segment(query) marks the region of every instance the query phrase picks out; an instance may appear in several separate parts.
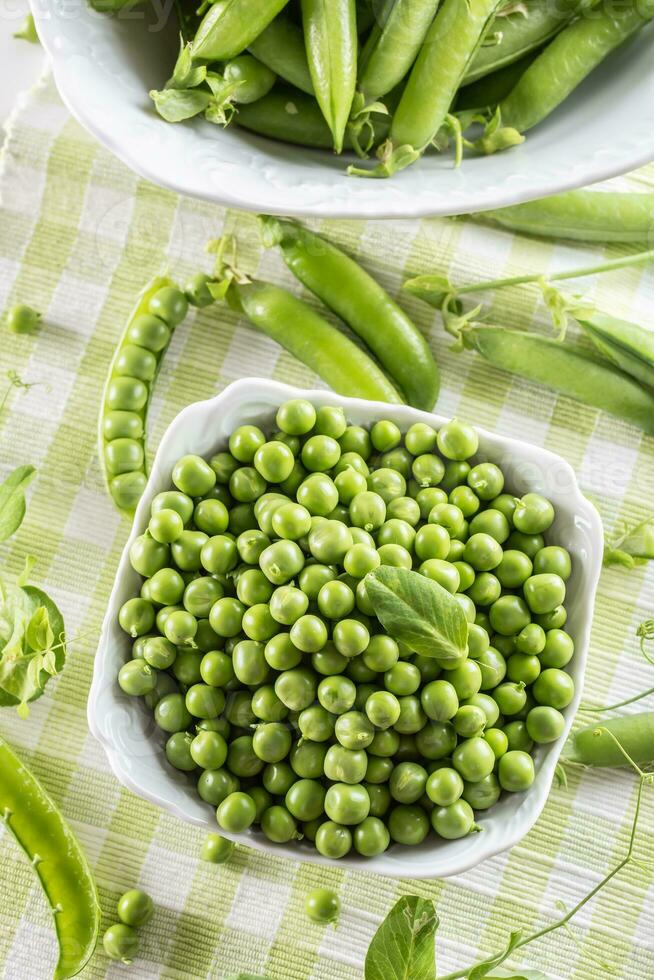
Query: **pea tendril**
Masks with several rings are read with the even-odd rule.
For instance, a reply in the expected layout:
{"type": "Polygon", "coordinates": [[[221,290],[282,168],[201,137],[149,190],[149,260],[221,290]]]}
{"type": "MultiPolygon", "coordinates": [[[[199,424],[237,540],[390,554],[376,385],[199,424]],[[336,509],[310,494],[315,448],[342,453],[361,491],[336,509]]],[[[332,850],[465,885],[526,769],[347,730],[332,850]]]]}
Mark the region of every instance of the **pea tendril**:
{"type": "MultiPolygon", "coordinates": [[[[580,707],[580,711],[586,711],[592,713],[597,713],[611,711],[630,705],[646,698],[654,693],[654,686],[634,696],[611,705],[595,706],[582,703],[580,707]]],[[[636,631],[636,635],[640,640],[640,649],[647,662],[654,666],[654,659],[646,652],[644,644],[646,640],[654,637],[654,619],[650,619],[640,624],[636,631]]]]}
{"type": "MultiPolygon", "coordinates": [[[[516,950],[534,942],[561,928],[567,929],[568,924],[576,914],[621,872],[628,866],[638,864],[638,860],[634,855],[636,845],[644,785],[654,781],[654,774],[646,774],[636,764],[613,735],[605,729],[598,729],[598,733],[608,733],[618,745],[624,756],[639,776],[639,780],[634,815],[631,827],[627,852],[623,858],[575,905],[562,916],[547,926],[529,935],[519,938],[507,948],[505,955],[501,954],[493,958],[493,967],[500,966],[516,950]]],[[[469,966],[438,977],[437,980],[463,980],[475,969],[475,965],[469,966]]]]}

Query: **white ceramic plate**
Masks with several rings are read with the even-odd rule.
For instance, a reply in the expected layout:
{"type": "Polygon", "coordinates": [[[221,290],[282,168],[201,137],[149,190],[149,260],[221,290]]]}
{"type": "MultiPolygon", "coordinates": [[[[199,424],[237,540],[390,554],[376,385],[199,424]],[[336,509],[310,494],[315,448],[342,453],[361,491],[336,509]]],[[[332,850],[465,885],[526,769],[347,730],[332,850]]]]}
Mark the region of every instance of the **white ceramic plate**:
{"type": "Polygon", "coordinates": [[[170,75],[178,44],[172,22],[165,31],[155,30],[157,15],[139,6],[121,20],[97,14],[81,0],[31,0],[41,41],[50,54],[59,91],[73,115],[100,141],[136,172],[173,190],[242,209],[300,216],[340,216],[352,218],[405,217],[460,214],[510,205],[585,185],[628,171],[654,159],[654,24],[607,60],[549,120],[532,132],[523,146],[491,157],[468,159],[456,170],[449,157],[432,155],[390,180],[367,180],[345,176],[345,162],[326,152],[293,147],[249,134],[235,126],[223,130],[200,120],[171,126],[158,118],[146,93],[161,86],[170,75]]]}
{"type": "MultiPolygon", "coordinates": [[[[133,540],[147,528],[151,497],[170,486],[172,465],[186,452],[209,456],[224,447],[232,430],[245,422],[271,427],[278,404],[290,398],[305,397],[319,405],[343,405],[351,422],[367,425],[380,418],[392,418],[404,432],[413,422],[422,421],[440,427],[447,419],[410,408],[343,398],[327,390],[303,391],[270,381],[247,379],[234,383],[215,398],[189,406],[171,423],[157,451],[148,485],[136,513],[133,528],[120,561],[97,652],[88,708],[90,729],[103,745],[116,777],[133,792],[194,825],[216,831],[214,810],[197,796],[193,779],[168,765],[163,749],[166,740],[143,701],[123,695],[116,680],[121,665],[130,658],[131,641],[117,624],[120,606],[139,590],[141,579],[130,566],[128,551],[133,540]]],[[[368,860],[353,853],[338,864],[400,877],[433,878],[458,874],[518,842],[536,822],[546,802],[557,762],[581,698],[595,594],[602,563],[603,537],[600,519],[595,509],[580,493],[573,470],[562,458],[542,449],[481,430],[479,459],[492,459],[504,469],[509,489],[518,495],[532,490],[548,495],[558,512],[548,539],[569,548],[575,565],[566,600],[569,630],[575,642],[575,655],[569,668],[576,685],[575,699],[566,711],[566,730],[558,741],[535,750],[536,777],[533,787],[525,794],[506,795],[495,807],[477,818],[484,831],[457,841],[438,841],[432,835],[419,847],[392,846],[385,854],[368,860]]],[[[309,843],[274,845],[262,833],[251,830],[243,834],[225,834],[245,845],[280,855],[325,864],[334,863],[318,854],[309,843]]]]}

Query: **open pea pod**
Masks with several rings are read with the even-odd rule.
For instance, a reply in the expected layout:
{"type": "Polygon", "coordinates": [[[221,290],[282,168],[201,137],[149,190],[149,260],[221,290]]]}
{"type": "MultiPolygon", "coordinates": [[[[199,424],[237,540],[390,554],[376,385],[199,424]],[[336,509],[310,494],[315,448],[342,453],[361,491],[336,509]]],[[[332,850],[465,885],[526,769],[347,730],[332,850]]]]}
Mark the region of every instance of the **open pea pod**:
{"type": "Polygon", "coordinates": [[[309,67],[316,98],[332,133],[335,151],[340,153],[343,149],[344,137],[355,92],[357,68],[357,53],[358,43],[355,0],[303,0],[301,4],[305,42],[309,67]]]}
{"type": "Polygon", "coordinates": [[[146,423],[149,404],[156,376],[175,327],[186,315],[188,304],[184,294],[167,278],[155,277],[142,291],[114,352],[100,406],[99,425],[99,456],[105,483],[117,508],[129,515],[133,514],[147,482],[146,444],[146,423]]]}
{"type": "Polygon", "coordinates": [[[194,59],[210,62],[229,60],[244,51],[264,30],[284,7],[289,0],[257,0],[256,4],[247,0],[218,0],[210,6],[197,31],[192,49],[194,59]]]}
{"type": "Polygon", "coordinates": [[[0,811],[5,824],[27,856],[39,879],[52,912],[59,946],[59,956],[52,980],[65,980],[78,974],[89,960],[96,945],[101,915],[96,887],[86,859],[71,829],[54,802],[36,778],[18,758],[4,740],[0,738],[0,811]]]}

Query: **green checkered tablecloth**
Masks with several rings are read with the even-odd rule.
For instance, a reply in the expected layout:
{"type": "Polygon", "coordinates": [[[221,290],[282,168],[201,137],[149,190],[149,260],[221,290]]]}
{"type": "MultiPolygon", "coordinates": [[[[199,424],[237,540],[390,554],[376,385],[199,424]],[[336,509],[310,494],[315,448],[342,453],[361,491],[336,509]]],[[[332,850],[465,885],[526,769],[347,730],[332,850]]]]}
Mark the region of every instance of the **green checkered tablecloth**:
{"type": "MultiPolygon", "coordinates": [[[[33,337],[0,334],[0,390],[8,368],[36,385],[25,392],[13,389],[0,422],[0,473],[27,462],[39,467],[23,529],[0,552],[3,569],[16,574],[27,551],[38,556],[34,579],[51,590],[64,612],[72,642],[67,667],[23,722],[10,708],[0,711],[0,731],[32,766],[68,816],[95,868],[107,927],[119,894],[138,883],[153,895],[158,912],[142,933],[141,955],[128,973],[97,951],[84,977],[221,978],[241,969],[281,980],[359,980],[370,936],[397,897],[410,892],[434,899],[441,922],[438,937],[440,973],[502,947],[511,929],[543,926],[558,914],[558,900],[570,907],[621,857],[626,845],[637,783],[629,772],[572,774],[568,789],[555,788],[537,826],[521,844],[464,875],[444,882],[401,881],[295,863],[240,848],[231,863],[219,868],[198,861],[202,834],[120,787],[86,725],[86,702],[100,622],[129,525],[115,513],[101,485],[95,438],[98,399],[112,351],[137,293],[147,279],[166,266],[178,280],[207,263],[202,245],[228,228],[242,236],[244,264],[297,291],[298,287],[276,254],[260,254],[252,217],[181,197],[141,181],[91,139],[67,114],[47,77],[14,115],[4,151],[0,221],[0,312],[19,300],[44,312],[44,327],[33,337]],[[318,883],[337,888],[344,911],[336,928],[311,925],[302,912],[303,895],[318,883]]],[[[618,520],[643,518],[652,508],[654,442],[627,425],[489,367],[475,356],[452,353],[437,316],[418,301],[402,300],[429,338],[445,378],[438,409],[559,452],[576,468],[582,488],[596,501],[608,528],[618,520]]],[[[317,227],[356,254],[395,295],[404,276],[438,269],[458,280],[575,265],[602,251],[523,239],[466,221],[323,222],[317,227]]],[[[645,979],[654,977],[654,887],[646,869],[633,867],[582,911],[569,934],[561,930],[525,950],[522,962],[561,980],[645,979]]],[[[213,394],[238,376],[257,375],[311,385],[317,379],[265,337],[252,332],[233,311],[219,306],[196,313],[176,332],[158,381],[151,420],[151,446],[182,406],[213,394]]],[[[597,600],[586,692],[592,701],[618,700],[651,685],[653,672],[637,653],[634,628],[654,612],[654,569],[604,571],[597,600]]],[[[56,957],[53,931],[37,881],[7,833],[0,836],[0,963],[8,980],[49,978],[56,957]]],[[[654,307],[654,276],[636,268],[590,283],[587,291],[613,313],[651,324],[654,307]]],[[[518,328],[547,322],[535,292],[506,292],[491,301],[495,319],[518,328]]],[[[654,832],[654,793],[645,800],[643,839],[650,856],[654,832]]],[[[654,165],[628,179],[636,189],[653,188],[654,165]]]]}

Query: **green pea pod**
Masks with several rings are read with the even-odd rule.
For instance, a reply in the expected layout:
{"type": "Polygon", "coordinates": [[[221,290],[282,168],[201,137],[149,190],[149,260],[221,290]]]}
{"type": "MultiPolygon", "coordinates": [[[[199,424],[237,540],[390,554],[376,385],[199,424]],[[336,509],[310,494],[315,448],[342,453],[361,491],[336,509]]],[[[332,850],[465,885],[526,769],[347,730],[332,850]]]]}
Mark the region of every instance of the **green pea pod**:
{"type": "Polygon", "coordinates": [[[574,315],[577,321],[588,335],[600,352],[618,367],[645,385],[654,388],[654,333],[635,324],[597,312],[590,315],[586,314],[574,315]]]}
{"type": "Polygon", "coordinates": [[[146,447],[145,443],[147,414],[155,378],[171,336],[173,326],[150,314],[150,302],[161,289],[175,286],[168,278],[156,277],[142,291],[114,352],[100,405],[99,424],[99,455],[105,483],[116,507],[128,515],[132,515],[147,483],[146,447]],[[134,334],[133,328],[140,318],[149,322],[157,334],[151,341],[134,334]]]}
{"type": "MultiPolygon", "coordinates": [[[[276,86],[269,94],[253,104],[240,106],[233,120],[236,125],[263,136],[302,146],[327,149],[333,146],[332,134],[315,99],[299,91],[286,87],[276,86]]],[[[374,117],[374,125],[377,142],[387,135],[389,122],[386,116],[374,117]]],[[[344,147],[352,148],[350,137],[346,131],[344,147]]]]}
{"type": "Polygon", "coordinates": [[[282,13],[271,22],[249,45],[249,51],[278,76],[309,95],[313,95],[313,85],[309,69],[302,29],[282,13]]]}
{"type": "Polygon", "coordinates": [[[343,148],[345,132],[355,92],[356,82],[358,37],[357,38],[355,0],[302,0],[301,4],[305,42],[310,72],[317,100],[332,133],[335,152],[340,153],[343,148]]]}
{"type": "Polygon", "coordinates": [[[593,10],[592,16],[581,17],[564,29],[543,51],[524,75],[514,90],[500,105],[502,124],[523,133],[529,130],[549,116],[609,54],[642,28],[654,15],[654,1],[641,0],[630,5],[619,5],[609,2],[600,10],[593,10]]]}
{"type": "Polygon", "coordinates": [[[654,242],[654,193],[606,192],[581,190],[569,192],[523,204],[475,215],[476,219],[498,225],[511,230],[540,237],[595,242],[617,242],[633,244],[649,244],[654,242]]]}
{"type": "Polygon", "coordinates": [[[397,391],[375,362],[340,331],[294,295],[272,284],[261,282],[240,283],[233,280],[227,289],[226,298],[232,308],[244,314],[253,326],[269,336],[309,367],[338,393],[344,396],[395,403],[402,401],[397,391]]]}
{"type": "Polygon", "coordinates": [[[623,747],[632,760],[639,765],[648,765],[654,763],[654,712],[645,712],[639,714],[613,717],[587,726],[579,730],[569,737],[561,757],[561,761],[581,764],[586,766],[615,768],[625,766],[629,764],[619,745],[623,747]]]}
{"type": "Polygon", "coordinates": [[[547,0],[530,0],[520,5],[520,9],[506,16],[497,14],[489,33],[497,32],[499,38],[498,43],[481,46],[472,60],[463,80],[463,85],[468,85],[485,76],[520,59],[527,54],[541,47],[567,25],[580,7],[585,5],[575,0],[553,4],[547,0]]]}
{"type": "Polygon", "coordinates": [[[216,0],[210,7],[199,26],[193,42],[193,58],[209,62],[229,60],[244,51],[262,32],[285,6],[288,0],[257,0],[256,4],[248,0],[216,0]]]}
{"type": "Polygon", "coordinates": [[[606,362],[589,356],[578,350],[565,346],[554,338],[492,326],[467,326],[462,333],[464,344],[480,353],[485,359],[499,368],[543,384],[563,394],[629,422],[650,435],[654,435],[654,393],[606,362]]]}
{"type": "Polygon", "coordinates": [[[409,146],[420,153],[430,144],[443,125],[465,73],[480,45],[501,0],[445,0],[430,29],[410,75],[391,125],[390,140],[395,147],[409,146]]]}
{"type": "Polygon", "coordinates": [[[387,0],[380,17],[373,27],[360,56],[359,63],[359,86],[367,101],[372,101],[385,95],[401,81],[409,71],[418,54],[436,14],[440,0],[387,0]]]}
{"type": "Polygon", "coordinates": [[[279,245],[287,265],[296,277],[342,319],[369,347],[412,405],[427,410],[432,409],[439,390],[439,372],[428,345],[417,327],[381,286],[357,263],[337,247],[294,222],[261,217],[263,243],[268,247],[279,245]]]}
{"type": "Polygon", "coordinates": [[[90,959],[96,944],[101,915],[96,887],[86,859],[72,831],[54,802],[36,778],[18,758],[4,740],[0,738],[0,811],[5,824],[27,856],[38,877],[52,912],[59,946],[59,956],[52,980],[65,980],[78,974],[90,959]]]}

